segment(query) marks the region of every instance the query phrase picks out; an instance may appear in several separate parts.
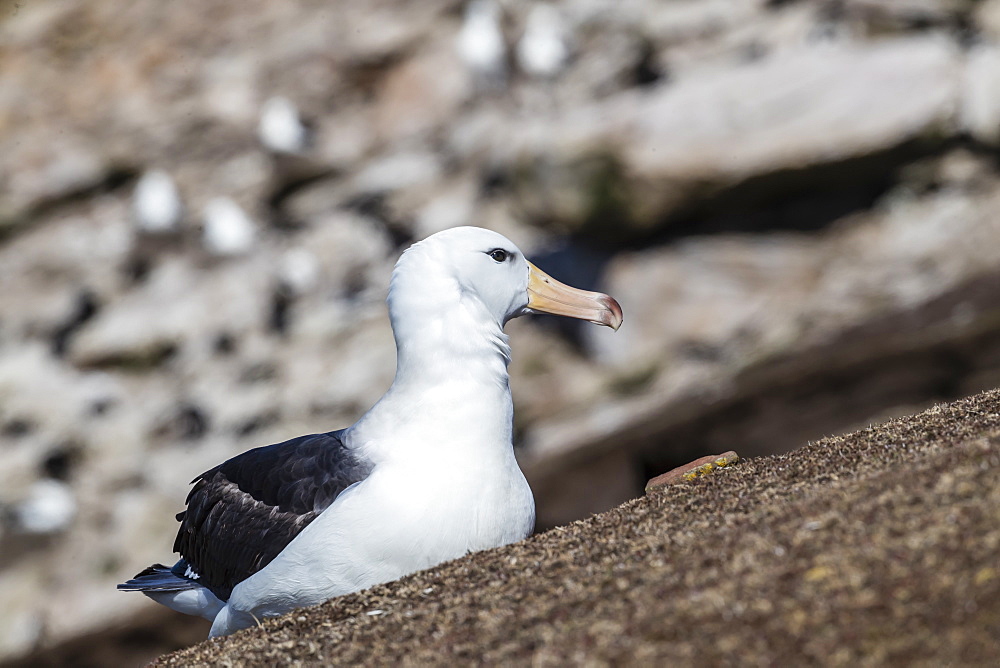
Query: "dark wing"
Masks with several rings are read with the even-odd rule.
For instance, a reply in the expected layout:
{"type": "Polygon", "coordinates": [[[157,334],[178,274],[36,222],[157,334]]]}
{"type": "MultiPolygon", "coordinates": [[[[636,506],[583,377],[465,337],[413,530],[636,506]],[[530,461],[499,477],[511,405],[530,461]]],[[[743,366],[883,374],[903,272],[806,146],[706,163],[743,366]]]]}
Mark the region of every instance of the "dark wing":
{"type": "Polygon", "coordinates": [[[186,500],[187,509],[176,517],[181,523],[173,549],[187,561],[200,583],[225,602],[235,585],[260,570],[278,555],[298,533],[333,502],[348,486],[367,477],[372,467],[370,463],[360,460],[343,444],[342,431],[304,436],[274,445],[249,450],[198,476],[186,500]]]}

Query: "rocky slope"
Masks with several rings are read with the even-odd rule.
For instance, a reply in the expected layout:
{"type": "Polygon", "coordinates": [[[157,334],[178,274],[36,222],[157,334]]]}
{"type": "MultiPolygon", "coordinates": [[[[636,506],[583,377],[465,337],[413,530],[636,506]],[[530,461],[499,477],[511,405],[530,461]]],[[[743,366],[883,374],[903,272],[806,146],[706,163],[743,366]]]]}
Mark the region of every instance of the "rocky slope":
{"type": "Polygon", "coordinates": [[[168,616],[112,589],[139,567],[168,557],[176,512],[192,476],[242,449],[351,423],[389,385],[395,361],[382,299],[393,261],[408,242],[449,225],[476,223],[506,233],[558,279],[612,293],[623,305],[627,323],[617,334],[543,319],[511,323],[518,446],[545,528],[608,509],[639,493],[646,477],[706,453],[735,449],[745,456],[773,453],[918,406],[1000,385],[1000,169],[1000,1],[862,0],[617,2],[566,0],[556,5],[558,48],[546,71],[521,51],[533,19],[526,4],[500,2],[498,31],[508,50],[492,60],[461,46],[469,23],[462,1],[346,3],[131,2],[0,2],[0,599],[0,657],[12,657],[107,628],[158,629],[168,616]],[[149,170],[163,170],[176,185],[181,213],[158,227],[136,211],[135,190],[149,170]],[[281,98],[292,102],[304,124],[289,129],[281,98]]]}
{"type": "Polygon", "coordinates": [[[672,486],[598,516],[550,531],[520,544],[470,556],[396,582],[267,622],[263,626],[162,657],[155,665],[383,664],[450,665],[457,661],[493,664],[766,665],[993,665],[1000,646],[1000,530],[992,520],[1000,510],[1000,394],[996,391],[844,436],[821,440],[788,454],[745,461],[693,482],[672,486]]]}

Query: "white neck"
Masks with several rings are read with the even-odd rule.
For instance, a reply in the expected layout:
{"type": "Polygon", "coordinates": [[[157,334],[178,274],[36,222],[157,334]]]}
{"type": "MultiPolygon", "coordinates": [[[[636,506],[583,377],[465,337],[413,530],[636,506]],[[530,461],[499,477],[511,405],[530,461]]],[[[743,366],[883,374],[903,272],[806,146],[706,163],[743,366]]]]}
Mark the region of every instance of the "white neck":
{"type": "Polygon", "coordinates": [[[421,297],[421,309],[417,317],[410,308],[410,295],[390,292],[390,312],[397,349],[397,368],[393,384],[379,402],[351,428],[348,439],[352,446],[362,448],[374,461],[473,457],[485,464],[512,457],[512,423],[513,411],[507,366],[510,360],[510,349],[500,324],[493,318],[484,316],[485,307],[476,297],[439,285],[437,294],[445,296],[429,307],[425,293],[421,297]]]}

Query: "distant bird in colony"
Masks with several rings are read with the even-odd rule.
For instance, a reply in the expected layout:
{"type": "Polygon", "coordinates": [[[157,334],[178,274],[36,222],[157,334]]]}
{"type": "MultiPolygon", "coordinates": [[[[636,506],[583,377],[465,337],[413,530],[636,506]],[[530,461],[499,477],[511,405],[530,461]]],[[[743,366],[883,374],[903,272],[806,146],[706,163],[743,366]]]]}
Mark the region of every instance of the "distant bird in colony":
{"type": "Polygon", "coordinates": [[[171,567],[152,565],[118,588],[143,593],[169,608],[213,620],[210,636],[225,635],[272,616],[385,582],[465,554],[525,539],[533,529],[535,514],[533,495],[515,459],[512,444],[513,409],[508,377],[510,350],[503,328],[508,320],[529,313],[553,313],[619,329],[623,320],[619,304],[607,295],[579,290],[559,283],[528,262],[515,245],[500,234],[478,228],[462,227],[439,232],[407,249],[394,267],[387,302],[397,349],[397,369],[391,388],[361,419],[348,428],[249,450],[196,477],[173,548],[182,558],[171,567]]]}
{"type": "Polygon", "coordinates": [[[254,223],[239,205],[229,197],[215,197],[206,203],[203,214],[203,223],[202,242],[205,249],[214,256],[233,256],[245,254],[251,250],[255,242],[256,234],[254,223]]]}
{"type": "Polygon", "coordinates": [[[142,232],[157,235],[177,232],[183,213],[183,206],[175,183],[167,172],[160,170],[151,170],[144,173],[137,183],[133,196],[133,209],[137,225],[142,232]]]}
{"type": "Polygon", "coordinates": [[[536,78],[551,78],[560,73],[568,61],[570,53],[567,37],[567,31],[561,15],[555,7],[546,3],[540,3],[532,6],[527,18],[525,29],[516,51],[518,63],[523,71],[536,78]]]}
{"type": "Polygon", "coordinates": [[[10,513],[15,525],[20,531],[30,534],[54,534],[66,530],[71,524],[77,513],[77,502],[69,486],[64,482],[46,478],[37,481],[29,487],[26,498],[11,508],[10,513]]]}
{"type": "Polygon", "coordinates": [[[460,57],[472,75],[476,86],[481,91],[502,89],[507,83],[507,46],[501,26],[501,7],[493,0],[470,0],[466,7],[462,26],[457,36],[456,46],[460,57]]]}
{"type": "Polygon", "coordinates": [[[305,150],[309,142],[309,130],[302,121],[298,109],[290,99],[280,96],[270,98],[263,106],[258,126],[258,137],[262,144],[270,151],[277,154],[296,154],[305,150]]]}

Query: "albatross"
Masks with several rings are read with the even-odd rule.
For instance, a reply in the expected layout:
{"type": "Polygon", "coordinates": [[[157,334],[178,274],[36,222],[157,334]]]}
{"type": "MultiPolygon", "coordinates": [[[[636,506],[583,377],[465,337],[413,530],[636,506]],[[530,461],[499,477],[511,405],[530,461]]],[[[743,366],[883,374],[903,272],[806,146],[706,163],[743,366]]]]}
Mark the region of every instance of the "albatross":
{"type": "Polygon", "coordinates": [[[356,424],[341,430],[305,436],[246,451],[194,478],[173,548],[181,557],[172,567],[154,564],[117,588],[141,592],[168,608],[212,620],[210,636],[225,635],[275,616],[397,578],[473,552],[523,540],[534,530],[534,498],[511,447],[513,408],[507,369],[511,356],[504,325],[513,318],[530,313],[558,314],[618,329],[624,319],[619,304],[608,295],[576,289],[556,281],[530,263],[512,242],[494,231],[463,226],[434,234],[408,248],[394,266],[387,301],[397,352],[397,369],[390,389],[356,424]]]}

